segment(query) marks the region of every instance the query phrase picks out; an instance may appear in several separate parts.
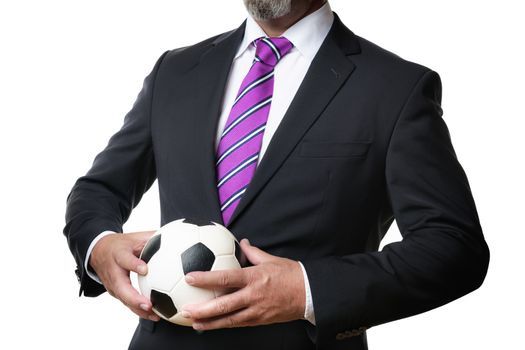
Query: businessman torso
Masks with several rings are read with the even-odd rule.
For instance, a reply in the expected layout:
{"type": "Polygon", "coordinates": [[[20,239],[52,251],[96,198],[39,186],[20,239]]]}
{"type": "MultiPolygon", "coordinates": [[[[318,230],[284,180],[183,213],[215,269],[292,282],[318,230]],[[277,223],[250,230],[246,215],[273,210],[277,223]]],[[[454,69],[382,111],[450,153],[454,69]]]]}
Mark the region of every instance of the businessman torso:
{"type": "MultiPolygon", "coordinates": [[[[431,228],[418,213],[413,204],[439,207],[437,216],[446,218],[443,226],[454,225],[478,238],[479,229],[474,206],[463,174],[455,159],[446,128],[440,119],[440,85],[438,76],[426,68],[406,61],[353,34],[336,17],[333,26],[314,59],[295,97],[279,125],[251,182],[232,218],[229,228],[238,238],[245,238],[268,253],[304,262],[311,283],[318,325],[317,330],[305,321],[241,329],[213,331],[199,334],[190,329],[142,320],[130,347],[140,349],[149,344],[191,346],[203,349],[251,344],[252,348],[308,349],[314,347],[314,342],[329,349],[365,349],[366,345],[364,328],[430,309],[456,296],[456,289],[444,292],[442,299],[430,294],[430,284],[405,294],[400,286],[418,274],[406,271],[406,281],[390,281],[389,269],[401,269],[401,264],[390,266],[389,258],[373,255],[396,214],[400,226],[408,231],[431,228]],[[412,199],[430,178],[438,183],[421,202],[412,199]],[[412,118],[422,112],[431,115],[406,127],[407,120],[399,121],[409,111],[412,118]],[[420,137],[441,143],[421,149],[420,137]],[[353,267],[363,253],[362,268],[352,275],[353,267]],[[444,199],[434,192],[444,188],[452,194],[444,199]],[[448,182],[439,178],[448,173],[460,178],[448,182]],[[366,290],[359,290],[352,277],[366,284],[366,290]],[[392,288],[383,298],[376,288],[392,288]],[[458,201],[463,211],[461,218],[454,211],[458,201]],[[412,154],[406,159],[397,155],[401,151],[412,154]]],[[[161,225],[182,217],[204,218],[221,223],[222,219],[217,195],[215,167],[215,138],[222,98],[231,63],[245,29],[241,28],[186,48],[167,52],[158,61],[120,132],[113,137],[107,149],[99,155],[81,187],[93,182],[113,183],[112,192],[124,199],[109,210],[122,212],[123,221],[154,180],[158,179],[161,208],[161,225]]],[[[120,223],[109,219],[92,227],[77,243],[81,252],[95,233],[108,229],[120,230],[120,223]]],[[[85,294],[98,294],[103,290],[91,282],[85,282],[85,294]]],[[[406,253],[411,262],[421,258],[411,250],[406,253]]],[[[436,241],[436,249],[447,248],[436,241]]]]}

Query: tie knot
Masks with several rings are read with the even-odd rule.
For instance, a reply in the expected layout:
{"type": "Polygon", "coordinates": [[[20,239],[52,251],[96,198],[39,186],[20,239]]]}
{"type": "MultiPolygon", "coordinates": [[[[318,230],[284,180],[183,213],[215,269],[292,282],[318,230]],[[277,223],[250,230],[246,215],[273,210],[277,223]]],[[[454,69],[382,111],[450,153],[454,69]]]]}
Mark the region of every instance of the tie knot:
{"type": "Polygon", "coordinates": [[[254,45],[256,49],[256,55],[255,60],[263,63],[272,67],[276,65],[280,60],[283,57],[290,51],[293,45],[289,40],[283,37],[278,37],[270,38],[265,37],[254,40],[254,45]]]}

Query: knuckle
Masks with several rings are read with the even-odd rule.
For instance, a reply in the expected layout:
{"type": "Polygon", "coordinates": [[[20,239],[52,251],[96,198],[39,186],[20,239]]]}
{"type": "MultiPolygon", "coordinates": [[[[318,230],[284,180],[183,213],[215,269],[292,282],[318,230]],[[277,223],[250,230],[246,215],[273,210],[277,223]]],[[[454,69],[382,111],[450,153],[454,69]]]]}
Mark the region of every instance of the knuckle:
{"type": "Polygon", "coordinates": [[[252,304],[252,300],[254,300],[251,293],[244,293],[241,297],[241,302],[243,306],[247,306],[252,304]]]}
{"type": "Polygon", "coordinates": [[[252,285],[256,280],[255,274],[253,270],[251,269],[247,269],[247,271],[245,271],[244,276],[245,280],[248,285],[252,285]]]}
{"type": "Polygon", "coordinates": [[[271,281],[271,276],[267,274],[261,274],[263,275],[259,276],[259,280],[262,285],[266,287],[270,285],[271,281]]]}
{"type": "Polygon", "coordinates": [[[229,308],[226,302],[222,300],[216,299],[216,307],[217,311],[221,314],[225,314],[228,313],[229,309],[229,308]]]}
{"type": "Polygon", "coordinates": [[[236,326],[237,325],[237,321],[232,317],[228,317],[226,321],[227,321],[227,326],[230,328],[232,328],[236,326]]]}
{"type": "Polygon", "coordinates": [[[139,255],[142,250],[146,242],[146,240],[142,241],[136,242],[135,241],[132,247],[132,250],[134,254],[139,255]]]}
{"type": "Polygon", "coordinates": [[[118,283],[118,277],[117,279],[118,273],[117,269],[111,268],[113,269],[108,270],[105,276],[104,275],[105,279],[104,281],[114,292],[116,288],[115,288],[118,283]]]}
{"type": "Polygon", "coordinates": [[[242,269],[238,271],[239,275],[239,279],[240,283],[244,286],[246,286],[250,284],[250,276],[251,274],[247,272],[242,269]]]}
{"type": "Polygon", "coordinates": [[[123,264],[123,258],[121,254],[115,254],[114,258],[115,262],[118,266],[122,266],[123,264]]]}
{"type": "Polygon", "coordinates": [[[252,309],[246,311],[245,317],[247,323],[255,321],[259,319],[258,316],[258,312],[252,308],[252,309]]]}
{"type": "Polygon", "coordinates": [[[114,296],[119,299],[122,300],[121,293],[122,295],[121,291],[121,288],[118,286],[114,286],[113,289],[114,296]]]}
{"type": "Polygon", "coordinates": [[[129,299],[129,296],[126,289],[123,284],[118,284],[114,289],[116,294],[120,300],[121,299],[124,303],[124,301],[129,299]]]}
{"type": "Polygon", "coordinates": [[[221,273],[219,276],[219,282],[220,286],[224,287],[228,287],[230,284],[230,279],[229,274],[225,272],[221,272],[221,273]]]}
{"type": "Polygon", "coordinates": [[[127,298],[126,296],[122,296],[120,300],[122,301],[122,303],[135,312],[136,306],[132,299],[127,298]]]}

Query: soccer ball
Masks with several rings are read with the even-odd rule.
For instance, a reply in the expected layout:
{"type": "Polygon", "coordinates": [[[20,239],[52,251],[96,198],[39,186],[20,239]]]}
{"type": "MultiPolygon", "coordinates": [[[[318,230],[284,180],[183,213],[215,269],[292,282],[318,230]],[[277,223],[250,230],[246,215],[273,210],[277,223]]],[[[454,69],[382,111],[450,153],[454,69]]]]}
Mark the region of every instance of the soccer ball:
{"type": "Polygon", "coordinates": [[[192,326],[192,320],[182,317],[179,312],[184,304],[198,303],[210,300],[226,293],[226,291],[204,289],[188,285],[183,277],[188,273],[194,271],[209,271],[240,268],[249,265],[235,237],[224,227],[214,222],[191,219],[181,219],[169,223],[163,226],[148,240],[141,253],[140,258],[148,264],[148,274],[144,276],[138,275],[138,281],[140,292],[151,300],[154,312],[160,317],[170,322],[186,326],[192,326]]]}

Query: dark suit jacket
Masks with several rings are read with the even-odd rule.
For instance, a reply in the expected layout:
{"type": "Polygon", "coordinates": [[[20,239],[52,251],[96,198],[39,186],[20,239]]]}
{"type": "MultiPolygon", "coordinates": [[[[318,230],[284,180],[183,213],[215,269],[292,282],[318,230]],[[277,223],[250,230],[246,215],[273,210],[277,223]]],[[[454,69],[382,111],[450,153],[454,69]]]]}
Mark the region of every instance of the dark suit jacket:
{"type": "MultiPolygon", "coordinates": [[[[254,349],[366,349],[366,328],[426,311],[451,301],[479,287],[486,273],[489,255],[466,177],[455,155],[440,107],[441,89],[439,75],[425,67],[409,62],[353,34],[337,17],[276,133],[233,217],[229,229],[239,238],[249,238],[252,244],[272,254],[298,260],[304,264],[311,286],[317,327],[303,320],[268,326],[211,331],[199,334],[189,328],[141,320],[131,344],[132,349],[207,349],[248,347],[254,349]],[[395,218],[403,237],[403,241],[390,244],[378,253],[379,243],[395,218]]],[[[122,226],[147,189],[158,178],[161,207],[161,225],[183,217],[203,218],[222,223],[216,187],[214,140],[224,88],[233,58],[244,31],[244,25],[236,30],[185,48],[166,52],[157,62],[122,127],[110,140],[108,145],[96,158],[87,175],[79,178],[68,197],[65,234],[77,263],[81,290],[88,296],[96,296],[105,290],[89,278],[83,268],[87,248],[94,237],[104,230],[122,231],[122,226]]]]}

